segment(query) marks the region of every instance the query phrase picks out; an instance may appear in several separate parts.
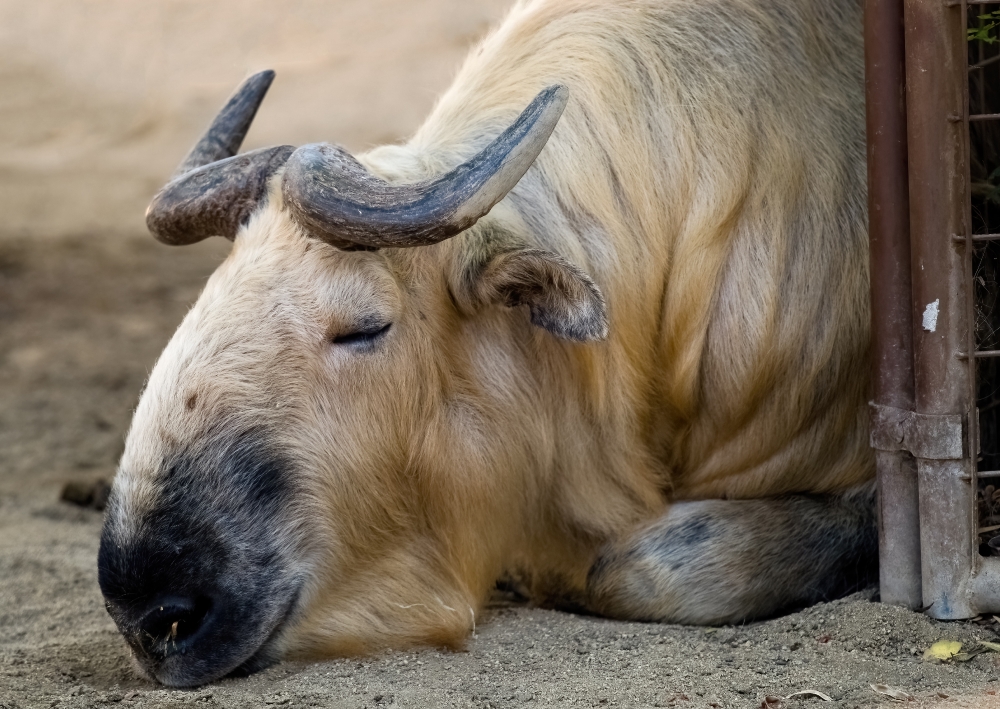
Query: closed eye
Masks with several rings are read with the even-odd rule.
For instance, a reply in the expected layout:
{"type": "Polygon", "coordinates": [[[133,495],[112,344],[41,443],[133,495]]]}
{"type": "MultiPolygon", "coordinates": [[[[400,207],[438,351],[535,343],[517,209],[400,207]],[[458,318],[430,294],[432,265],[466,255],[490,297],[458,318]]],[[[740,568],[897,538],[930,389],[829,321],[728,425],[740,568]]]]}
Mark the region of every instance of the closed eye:
{"type": "Polygon", "coordinates": [[[374,344],[380,338],[387,333],[393,323],[387,323],[381,326],[381,324],[351,332],[338,335],[332,338],[331,342],[336,345],[357,346],[363,347],[374,344]]]}

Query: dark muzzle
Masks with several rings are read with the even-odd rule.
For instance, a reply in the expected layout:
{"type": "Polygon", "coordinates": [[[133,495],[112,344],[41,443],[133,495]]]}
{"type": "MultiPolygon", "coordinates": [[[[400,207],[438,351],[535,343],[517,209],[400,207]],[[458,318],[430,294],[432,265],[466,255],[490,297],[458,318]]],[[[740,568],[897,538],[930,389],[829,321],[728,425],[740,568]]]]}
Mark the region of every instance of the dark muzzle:
{"type": "Polygon", "coordinates": [[[211,443],[198,454],[178,456],[155,478],[155,499],[131,500],[117,486],[112,492],[98,557],[98,578],[108,611],[131,648],[138,664],[148,676],[170,686],[190,686],[208,682],[240,669],[256,669],[271,660],[273,641],[293,612],[302,580],[291,571],[290,551],[294,546],[288,511],[291,492],[288,464],[266,450],[259,437],[251,432],[226,441],[211,443]]]}

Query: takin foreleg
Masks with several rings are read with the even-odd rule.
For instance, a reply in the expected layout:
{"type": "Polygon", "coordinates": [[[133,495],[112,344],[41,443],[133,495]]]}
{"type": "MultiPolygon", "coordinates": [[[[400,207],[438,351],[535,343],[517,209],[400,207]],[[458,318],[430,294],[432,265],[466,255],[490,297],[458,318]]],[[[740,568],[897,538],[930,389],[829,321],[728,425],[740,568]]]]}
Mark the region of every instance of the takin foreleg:
{"type": "Polygon", "coordinates": [[[873,486],[837,496],[799,495],[757,500],[710,500],[675,503],[663,517],[602,550],[587,576],[588,609],[603,615],[625,619],[712,625],[737,623],[845,595],[877,580],[877,535],[873,486]]]}

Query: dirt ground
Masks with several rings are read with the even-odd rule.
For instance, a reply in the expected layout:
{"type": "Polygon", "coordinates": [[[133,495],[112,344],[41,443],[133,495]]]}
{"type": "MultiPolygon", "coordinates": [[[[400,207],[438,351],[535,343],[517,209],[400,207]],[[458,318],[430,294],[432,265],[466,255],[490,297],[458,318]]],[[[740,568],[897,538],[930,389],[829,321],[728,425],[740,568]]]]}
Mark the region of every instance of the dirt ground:
{"type": "Polygon", "coordinates": [[[233,85],[251,71],[272,66],[280,74],[247,146],[331,139],[356,148],[403,137],[416,126],[472,41],[500,15],[507,1],[432,0],[242,1],[130,0],[0,0],[0,709],[39,707],[467,707],[550,706],[636,707],[865,707],[897,703],[870,686],[884,684],[915,696],[909,706],[1000,707],[1000,655],[986,652],[964,663],[925,663],[921,653],[936,640],[1000,640],[1000,622],[946,624],[872,601],[872,591],[765,622],[719,629],[617,622],[519,606],[498,595],[464,652],[423,651],[315,663],[284,663],[249,678],[228,679],[195,691],[166,690],[138,679],[100,598],[94,569],[102,514],[58,501],[64,483],[111,477],[139,390],[159,351],[229,245],[220,239],[177,250],[159,245],[141,230],[144,205],[233,85]],[[769,701],[808,689],[826,692],[834,702],[808,697],[769,701]]]}

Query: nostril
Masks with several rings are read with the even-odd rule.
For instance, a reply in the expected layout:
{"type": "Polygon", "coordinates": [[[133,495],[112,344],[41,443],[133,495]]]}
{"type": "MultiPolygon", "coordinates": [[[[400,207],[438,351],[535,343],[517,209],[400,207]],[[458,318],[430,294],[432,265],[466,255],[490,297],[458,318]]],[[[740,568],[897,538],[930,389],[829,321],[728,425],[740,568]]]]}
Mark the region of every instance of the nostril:
{"type": "Polygon", "coordinates": [[[150,650],[161,649],[165,654],[196,634],[203,624],[211,608],[211,600],[205,597],[191,598],[171,596],[160,599],[146,614],[139,623],[140,639],[143,646],[150,650]]]}

